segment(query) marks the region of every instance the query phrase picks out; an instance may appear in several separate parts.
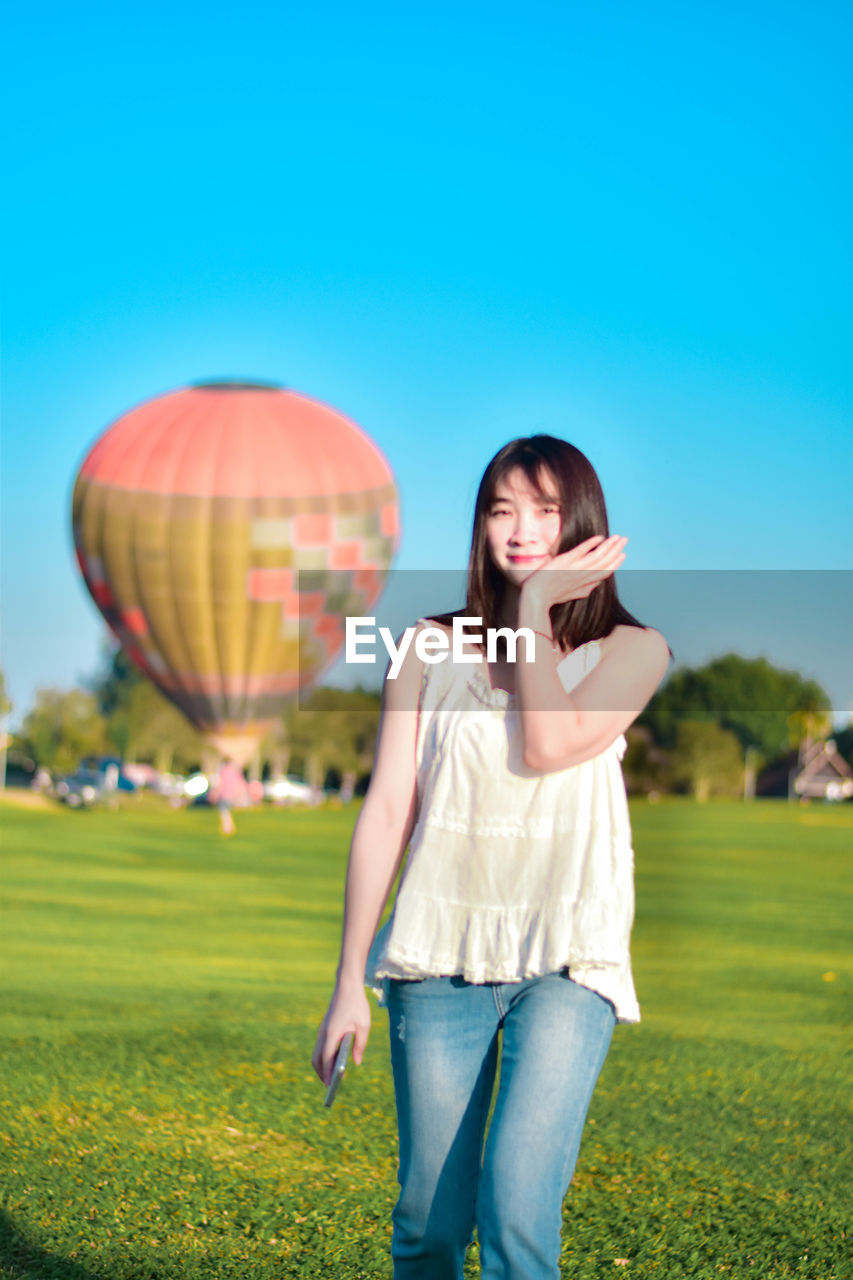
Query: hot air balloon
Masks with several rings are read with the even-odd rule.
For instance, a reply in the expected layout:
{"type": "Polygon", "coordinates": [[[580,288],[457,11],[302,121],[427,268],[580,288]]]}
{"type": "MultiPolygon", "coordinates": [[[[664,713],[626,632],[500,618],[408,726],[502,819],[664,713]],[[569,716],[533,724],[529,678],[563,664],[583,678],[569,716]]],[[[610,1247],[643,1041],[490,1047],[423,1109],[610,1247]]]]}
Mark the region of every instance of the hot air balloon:
{"type": "Polygon", "coordinates": [[[128,656],[222,754],[244,765],[292,696],[312,683],[342,648],[346,614],[368,614],[381,590],[398,538],[398,500],[393,476],[385,458],[360,427],[315,399],[265,383],[213,382],[194,385],[147,401],[116,420],[96,442],[80,467],[73,494],[72,524],[78,562],[89,591],[128,656]]]}

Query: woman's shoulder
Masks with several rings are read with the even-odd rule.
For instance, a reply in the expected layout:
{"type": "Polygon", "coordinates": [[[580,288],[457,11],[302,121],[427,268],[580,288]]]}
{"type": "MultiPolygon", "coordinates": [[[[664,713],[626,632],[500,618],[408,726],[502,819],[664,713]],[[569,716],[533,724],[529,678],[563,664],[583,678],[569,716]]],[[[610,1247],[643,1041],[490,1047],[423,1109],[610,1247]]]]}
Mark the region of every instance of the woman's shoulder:
{"type": "Polygon", "coordinates": [[[602,651],[602,656],[625,657],[630,656],[632,660],[655,665],[663,662],[664,670],[672,655],[665,637],[656,628],[636,626],[628,624],[618,624],[608,635],[599,641],[602,651]]]}
{"type": "Polygon", "coordinates": [[[419,618],[415,624],[418,629],[438,629],[451,636],[453,631],[453,619],[458,616],[464,616],[464,613],[455,614],[425,615],[419,618]]]}
{"type": "Polygon", "coordinates": [[[452,630],[431,617],[419,617],[395,637],[394,646],[395,652],[390,658],[385,672],[383,690],[384,701],[387,709],[416,710],[419,705],[423,681],[430,667],[428,637],[426,642],[421,639],[422,635],[437,627],[449,636],[452,630]]]}

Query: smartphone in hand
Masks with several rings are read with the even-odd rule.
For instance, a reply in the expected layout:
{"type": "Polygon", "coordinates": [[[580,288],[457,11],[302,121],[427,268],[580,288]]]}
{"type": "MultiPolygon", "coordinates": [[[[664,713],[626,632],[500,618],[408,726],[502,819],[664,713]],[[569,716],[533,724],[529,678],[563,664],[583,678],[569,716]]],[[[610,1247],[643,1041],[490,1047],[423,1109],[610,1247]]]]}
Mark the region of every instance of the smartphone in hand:
{"type": "Polygon", "coordinates": [[[348,1032],[342,1039],[339,1046],[324,1102],[325,1107],[330,1107],[333,1103],[345,1071],[354,1036],[352,1032],[348,1032]]]}

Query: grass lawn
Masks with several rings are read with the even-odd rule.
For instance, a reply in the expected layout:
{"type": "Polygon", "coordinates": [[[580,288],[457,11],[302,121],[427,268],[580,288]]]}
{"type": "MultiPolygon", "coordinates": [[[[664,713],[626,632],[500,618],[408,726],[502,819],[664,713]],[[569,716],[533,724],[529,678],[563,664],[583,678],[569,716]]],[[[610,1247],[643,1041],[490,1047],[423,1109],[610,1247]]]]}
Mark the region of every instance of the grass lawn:
{"type": "MultiPolygon", "coordinates": [[[[130,806],[119,813],[26,809],[2,805],[3,962],[0,1277],[73,1280],[278,1280],[290,1276],[389,1277],[389,1214],[395,1198],[395,1131],[384,1013],[378,1011],[365,1065],[348,1073],[334,1108],[327,1113],[308,1061],[330,990],[338,945],[342,876],[355,810],[246,813],[231,841],[217,838],[215,813],[130,806]]],[[[644,1022],[618,1030],[596,1094],[565,1216],[563,1275],[584,1280],[607,1276],[840,1280],[853,1274],[847,1214],[850,1188],[849,1074],[844,1072],[851,992],[850,932],[853,807],[671,803],[633,806],[638,902],[633,958],[644,1022]]]]}

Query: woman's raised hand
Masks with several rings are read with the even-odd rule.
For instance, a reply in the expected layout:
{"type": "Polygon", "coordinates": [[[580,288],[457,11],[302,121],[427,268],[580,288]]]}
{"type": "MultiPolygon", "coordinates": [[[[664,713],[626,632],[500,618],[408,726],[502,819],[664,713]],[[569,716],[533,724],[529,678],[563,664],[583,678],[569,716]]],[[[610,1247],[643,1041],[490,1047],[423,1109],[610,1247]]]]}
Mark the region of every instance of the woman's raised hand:
{"type": "Polygon", "coordinates": [[[625,559],[624,549],[629,539],[615,535],[606,538],[602,535],[596,535],[568,551],[556,556],[532,574],[523,584],[522,593],[529,603],[545,612],[555,605],[587,597],[606,578],[612,575],[625,559]]]}
{"type": "Polygon", "coordinates": [[[361,1063],[368,1038],[371,1020],[370,1005],[363,984],[351,987],[337,987],[327,1012],[320,1026],[312,1058],[312,1065],[317,1075],[325,1085],[329,1084],[335,1057],[341,1041],[348,1032],[354,1032],[353,1051],[353,1060],[356,1065],[361,1063]]]}

